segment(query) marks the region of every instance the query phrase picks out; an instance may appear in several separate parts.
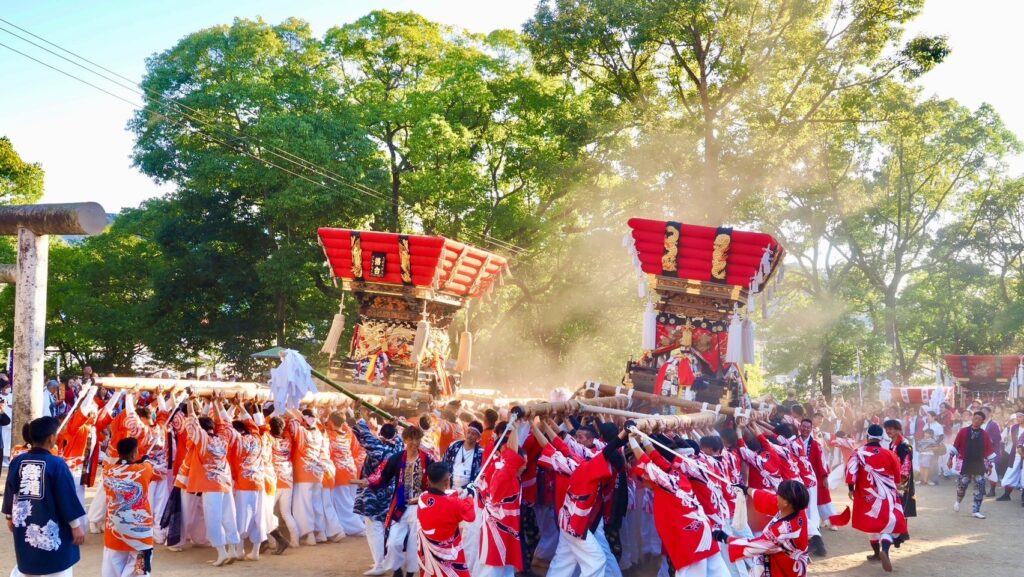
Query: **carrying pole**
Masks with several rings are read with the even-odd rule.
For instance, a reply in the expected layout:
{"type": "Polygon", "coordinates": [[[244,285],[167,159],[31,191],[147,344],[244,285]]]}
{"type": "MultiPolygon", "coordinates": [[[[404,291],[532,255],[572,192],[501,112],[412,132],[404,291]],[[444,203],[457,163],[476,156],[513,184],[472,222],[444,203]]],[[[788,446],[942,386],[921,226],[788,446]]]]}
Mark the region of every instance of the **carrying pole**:
{"type": "Polygon", "coordinates": [[[403,422],[399,418],[376,406],[365,401],[360,397],[332,379],[315,369],[311,369],[311,374],[319,380],[333,388],[340,393],[365,406],[378,416],[387,421],[398,421],[403,422]]]}

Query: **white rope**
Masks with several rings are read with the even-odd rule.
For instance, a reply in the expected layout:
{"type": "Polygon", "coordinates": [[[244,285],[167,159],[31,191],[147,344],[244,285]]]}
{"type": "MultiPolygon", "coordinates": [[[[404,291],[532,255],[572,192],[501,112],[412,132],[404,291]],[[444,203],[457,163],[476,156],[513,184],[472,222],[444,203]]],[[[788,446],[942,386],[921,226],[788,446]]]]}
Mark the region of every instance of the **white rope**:
{"type": "MultiPolygon", "coordinates": [[[[682,454],[652,438],[635,427],[631,427],[629,432],[637,434],[648,440],[651,444],[666,450],[680,458],[685,458],[689,455],[682,454]]],[[[730,487],[733,482],[710,471],[699,461],[693,459],[693,464],[706,475],[722,482],[730,487]]],[[[692,452],[692,448],[687,450],[692,452]]]]}
{"type": "Polygon", "coordinates": [[[498,448],[512,429],[517,419],[515,414],[513,413],[509,415],[509,419],[503,432],[494,445],[495,449],[490,453],[478,472],[476,477],[465,487],[468,488],[475,488],[475,484],[480,477],[484,472],[491,461],[498,452],[498,448]]]}

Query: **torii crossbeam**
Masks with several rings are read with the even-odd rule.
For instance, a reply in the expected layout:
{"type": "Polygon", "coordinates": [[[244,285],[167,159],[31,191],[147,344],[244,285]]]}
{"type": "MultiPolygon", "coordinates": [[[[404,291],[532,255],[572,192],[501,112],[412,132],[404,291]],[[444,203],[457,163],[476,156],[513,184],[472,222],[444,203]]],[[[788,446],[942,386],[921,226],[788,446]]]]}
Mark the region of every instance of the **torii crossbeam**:
{"type": "Polygon", "coordinates": [[[11,270],[5,267],[3,280],[16,282],[14,325],[14,380],[13,437],[21,440],[21,423],[42,416],[47,283],[49,235],[92,235],[101,233],[107,227],[107,216],[102,206],[95,202],[0,206],[0,235],[17,235],[17,263],[11,280],[11,270]]]}

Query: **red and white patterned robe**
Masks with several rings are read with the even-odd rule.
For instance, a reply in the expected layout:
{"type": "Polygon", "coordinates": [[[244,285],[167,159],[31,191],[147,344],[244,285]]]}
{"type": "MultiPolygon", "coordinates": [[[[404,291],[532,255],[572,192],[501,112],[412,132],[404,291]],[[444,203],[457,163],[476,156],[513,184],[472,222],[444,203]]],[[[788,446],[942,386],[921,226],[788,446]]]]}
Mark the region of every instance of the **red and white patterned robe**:
{"type": "MultiPolygon", "coordinates": [[[[720,529],[729,524],[729,506],[723,491],[723,484],[727,492],[729,487],[711,475],[725,477],[725,472],[721,463],[711,457],[702,453],[691,457],[677,457],[671,464],[672,468],[688,478],[691,489],[700,504],[702,510],[709,520],[713,529],[720,529]]],[[[666,460],[660,453],[654,452],[649,455],[650,460],[664,470],[671,471],[666,460]]]]}
{"type": "Polygon", "coordinates": [[[811,468],[816,478],[818,489],[816,505],[825,505],[831,503],[831,498],[828,480],[829,469],[825,463],[823,450],[820,442],[812,436],[800,438],[801,443],[806,447],[806,451],[811,468]]]}
{"type": "Polygon", "coordinates": [[[420,494],[418,502],[417,517],[419,526],[417,538],[421,572],[421,577],[470,577],[470,571],[465,558],[460,530],[460,522],[471,522],[475,520],[475,510],[471,497],[459,498],[455,493],[444,493],[431,488],[420,494]]]}
{"type": "Polygon", "coordinates": [[[711,524],[694,493],[690,482],[676,471],[668,471],[664,466],[668,464],[662,457],[660,466],[647,455],[643,455],[633,471],[655,487],[653,491],[653,508],[654,522],[666,553],[677,570],[718,554],[719,548],[712,536],[711,524]]]}
{"type": "Polygon", "coordinates": [[[545,447],[539,462],[558,473],[569,476],[563,503],[559,511],[558,518],[559,528],[571,536],[581,539],[585,538],[588,530],[596,526],[599,516],[602,512],[601,493],[601,483],[612,479],[612,470],[603,454],[598,453],[593,459],[585,460],[573,453],[562,439],[556,437],[545,447]]]}
{"type": "Polygon", "coordinates": [[[782,472],[783,466],[782,461],[777,453],[762,444],[762,450],[758,452],[752,451],[741,437],[738,442],[738,446],[741,459],[749,465],[748,474],[748,483],[750,487],[755,488],[775,490],[784,479],[782,472]]]}
{"type": "Polygon", "coordinates": [[[807,447],[803,442],[799,436],[794,436],[787,439],[777,435],[778,440],[789,448],[791,454],[795,459],[800,477],[806,488],[811,489],[817,487],[817,479],[813,468],[810,462],[807,447]]]}
{"type": "Polygon", "coordinates": [[[520,515],[522,489],[519,471],[526,463],[525,459],[515,451],[506,446],[488,467],[484,474],[487,478],[486,487],[483,491],[483,515],[481,547],[482,551],[481,560],[483,564],[496,567],[513,566],[517,572],[523,571],[522,547],[520,541],[521,520],[520,515]]]}
{"type": "Polygon", "coordinates": [[[778,509],[776,492],[766,490],[754,489],[752,499],[755,509],[760,513],[773,516],[758,536],[751,539],[741,538],[730,538],[728,542],[729,556],[734,562],[742,558],[751,558],[754,564],[749,573],[750,577],[806,577],[809,558],[806,551],[808,543],[808,523],[805,510],[783,518],[778,509]]]}
{"type": "Polygon", "coordinates": [[[799,461],[799,455],[795,454],[792,448],[786,440],[776,435],[773,436],[783,444],[771,443],[763,433],[758,438],[764,448],[775,453],[781,461],[780,472],[784,480],[798,480],[805,482],[801,469],[799,461]]]}
{"type": "Polygon", "coordinates": [[[857,450],[847,464],[846,483],[853,486],[852,526],[856,529],[867,533],[897,535],[908,532],[898,486],[901,481],[901,468],[899,460],[895,453],[876,444],[868,444],[857,450]]]}

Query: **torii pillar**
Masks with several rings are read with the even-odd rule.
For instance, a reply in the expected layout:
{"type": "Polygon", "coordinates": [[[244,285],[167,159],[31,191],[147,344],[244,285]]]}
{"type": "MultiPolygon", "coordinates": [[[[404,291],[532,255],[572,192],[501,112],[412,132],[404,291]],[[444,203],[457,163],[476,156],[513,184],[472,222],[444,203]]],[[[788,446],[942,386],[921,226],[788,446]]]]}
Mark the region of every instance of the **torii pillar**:
{"type": "MultiPolygon", "coordinates": [[[[21,434],[22,423],[42,416],[47,282],[49,235],[93,235],[101,232],[107,227],[107,215],[98,203],[77,203],[0,206],[0,235],[17,235],[17,262],[14,273],[16,283],[14,320],[13,407],[12,439],[23,440],[21,434]]],[[[8,277],[9,269],[3,273],[8,277]]]]}

